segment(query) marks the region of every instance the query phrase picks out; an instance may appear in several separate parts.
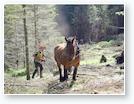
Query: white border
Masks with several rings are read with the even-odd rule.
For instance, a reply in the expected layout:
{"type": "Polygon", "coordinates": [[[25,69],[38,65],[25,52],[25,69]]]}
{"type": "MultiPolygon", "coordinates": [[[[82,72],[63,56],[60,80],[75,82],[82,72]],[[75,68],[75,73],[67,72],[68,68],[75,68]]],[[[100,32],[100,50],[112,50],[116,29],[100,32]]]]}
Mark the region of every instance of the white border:
{"type": "Polygon", "coordinates": [[[4,4],[8,4],[6,3],[11,4],[124,4],[124,0],[3,0],[2,3],[4,4]]]}
{"type": "MultiPolygon", "coordinates": [[[[122,94],[3,94],[6,95],[125,95],[125,77],[126,67],[124,70],[124,93],[122,94]]],[[[125,52],[125,4],[124,6],[124,54],[125,52]]],[[[124,62],[124,66],[125,68],[125,64],[124,62]]],[[[124,59],[125,61],[125,56],[124,59]]],[[[113,5],[114,5],[114,4],[113,3],[113,5]]]]}
{"type": "MultiPolygon", "coordinates": [[[[18,1],[12,1],[12,0],[8,3],[5,3],[7,0],[5,0],[4,3],[5,4],[1,7],[3,7],[2,11],[3,9],[4,11],[4,5],[8,4],[43,4],[41,3],[46,4],[88,4],[86,5],[90,4],[88,5],[93,4],[104,4],[108,5],[106,4],[117,5],[115,4],[120,5],[118,4],[123,5],[124,3],[124,54],[125,52],[125,32],[126,34],[125,29],[125,6],[124,2],[120,1],[122,2],[115,3],[114,1],[114,3],[108,2],[109,3],[105,2],[108,0],[101,1],[100,3],[100,0],[90,1],[90,2],[86,0],[87,1],[82,1],[78,2],[70,0],[66,2],[62,0],[63,1],[59,0],[57,3],[57,0],[49,0],[49,2],[43,2],[45,1],[41,2],[35,1],[36,2],[31,2],[23,0],[20,1],[22,2],[18,1]]],[[[4,94],[4,70],[3,73],[3,94],[6,95],[36,95],[34,96],[41,95],[48,95],[46,96],[51,95],[55,95],[53,96],[58,95],[58,96],[61,95],[91,95],[95,96],[98,95],[96,96],[103,95],[109,95],[107,96],[112,95],[125,95],[126,88],[125,84],[126,86],[126,81],[125,83],[126,77],[125,78],[126,74],[126,69],[125,64],[127,63],[124,63],[125,70],[124,71],[124,93],[122,94],[4,94]]],[[[2,18],[3,22],[3,31],[4,29],[4,14],[2,18]]],[[[4,45],[4,41],[3,39],[3,43],[4,45]]],[[[4,51],[3,49],[3,53],[4,55],[4,51]]],[[[5,67],[3,66],[2,66],[3,68],[5,67]]],[[[3,33],[4,35],[4,30],[3,33]]],[[[4,60],[3,57],[2,59],[4,60]]],[[[4,63],[3,64],[4,66],[4,63]]]]}

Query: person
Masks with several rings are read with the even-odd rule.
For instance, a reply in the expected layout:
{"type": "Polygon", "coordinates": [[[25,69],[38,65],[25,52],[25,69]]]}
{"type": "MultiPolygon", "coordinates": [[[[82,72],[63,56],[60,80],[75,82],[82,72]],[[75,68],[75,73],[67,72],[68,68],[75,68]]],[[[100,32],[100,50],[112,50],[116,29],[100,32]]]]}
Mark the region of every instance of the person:
{"type": "Polygon", "coordinates": [[[32,76],[33,79],[35,75],[38,71],[38,67],[40,70],[40,78],[44,77],[43,76],[42,73],[43,75],[42,70],[43,72],[43,65],[42,65],[44,61],[45,63],[45,58],[44,54],[45,46],[43,46],[39,45],[39,51],[34,54],[33,57],[34,57],[34,61],[35,69],[32,76]]]}

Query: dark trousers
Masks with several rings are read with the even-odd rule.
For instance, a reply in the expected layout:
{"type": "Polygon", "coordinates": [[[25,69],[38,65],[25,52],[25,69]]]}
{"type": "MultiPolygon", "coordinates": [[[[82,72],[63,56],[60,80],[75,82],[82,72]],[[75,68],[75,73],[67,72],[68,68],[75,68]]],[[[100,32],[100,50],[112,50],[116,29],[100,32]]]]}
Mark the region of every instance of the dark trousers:
{"type": "Polygon", "coordinates": [[[35,67],[35,69],[32,76],[33,79],[35,75],[38,71],[38,67],[40,70],[40,78],[44,77],[42,75],[43,67],[41,63],[39,62],[34,61],[35,67]]]}

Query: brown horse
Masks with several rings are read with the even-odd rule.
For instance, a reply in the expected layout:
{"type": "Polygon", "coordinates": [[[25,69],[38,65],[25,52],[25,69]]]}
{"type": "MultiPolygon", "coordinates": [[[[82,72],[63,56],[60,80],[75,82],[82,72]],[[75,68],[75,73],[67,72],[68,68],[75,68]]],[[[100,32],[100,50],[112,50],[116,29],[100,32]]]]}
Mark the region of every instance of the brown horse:
{"type": "Polygon", "coordinates": [[[67,71],[71,69],[73,67],[74,67],[73,76],[73,80],[76,80],[76,76],[78,67],[80,63],[80,56],[81,55],[77,54],[77,48],[78,48],[77,46],[76,39],[75,37],[71,38],[72,37],[68,38],[65,37],[66,43],[65,45],[65,43],[57,45],[54,50],[54,57],[57,63],[57,65],[59,69],[60,79],[61,82],[68,79],[68,75],[67,71]],[[64,67],[64,76],[62,76],[62,70],[61,65],[65,66],[64,67]]]}

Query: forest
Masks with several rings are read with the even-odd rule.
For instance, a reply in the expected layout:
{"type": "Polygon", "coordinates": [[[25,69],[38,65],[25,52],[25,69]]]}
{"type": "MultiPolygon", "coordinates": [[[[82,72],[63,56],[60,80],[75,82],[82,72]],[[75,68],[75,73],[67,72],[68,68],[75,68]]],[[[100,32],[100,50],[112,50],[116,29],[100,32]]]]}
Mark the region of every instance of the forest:
{"type": "MultiPolygon", "coordinates": [[[[33,4],[35,5],[29,4],[30,5],[24,4],[12,4],[4,6],[4,93],[7,94],[124,94],[124,77],[125,73],[124,62],[124,12],[124,5],[50,5],[42,4],[44,5],[33,4]],[[71,69],[68,80],[63,82],[59,81],[59,75],[60,73],[56,63],[55,56],[59,53],[54,53],[54,50],[57,45],[63,43],[68,44],[70,37],[76,39],[78,46],[79,50],[80,62],[76,76],[77,80],[72,82],[72,77],[74,68],[71,69]],[[43,68],[43,78],[39,78],[39,70],[33,79],[32,75],[35,69],[35,60],[34,54],[39,51],[39,45],[42,44],[46,47],[44,49],[44,54],[45,60],[42,64],[43,68]]],[[[64,72],[65,75],[65,69],[64,72]]]]}

